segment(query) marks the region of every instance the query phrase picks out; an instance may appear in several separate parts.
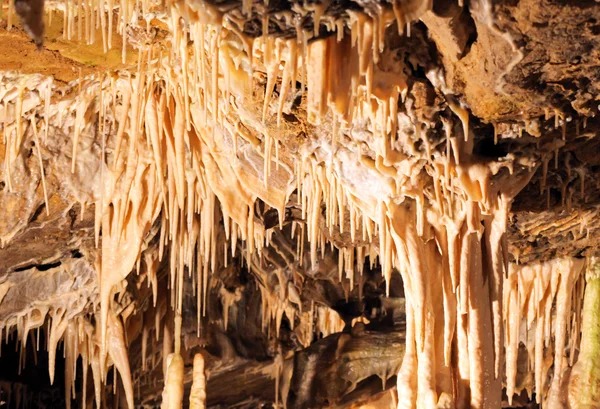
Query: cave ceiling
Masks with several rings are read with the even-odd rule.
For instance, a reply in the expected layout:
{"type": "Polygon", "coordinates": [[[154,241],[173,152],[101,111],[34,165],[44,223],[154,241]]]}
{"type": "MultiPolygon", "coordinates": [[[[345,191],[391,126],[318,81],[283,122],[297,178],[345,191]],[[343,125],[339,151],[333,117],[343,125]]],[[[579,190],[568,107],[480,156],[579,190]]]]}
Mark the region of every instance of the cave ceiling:
{"type": "Polygon", "coordinates": [[[0,400],[10,408],[42,407],[205,408],[503,408],[522,407],[579,408],[594,392],[577,389],[586,371],[580,358],[594,356],[585,331],[588,311],[583,302],[600,251],[600,3],[592,0],[408,0],[244,1],[174,0],[8,0],[0,11],[0,378],[0,400]]]}

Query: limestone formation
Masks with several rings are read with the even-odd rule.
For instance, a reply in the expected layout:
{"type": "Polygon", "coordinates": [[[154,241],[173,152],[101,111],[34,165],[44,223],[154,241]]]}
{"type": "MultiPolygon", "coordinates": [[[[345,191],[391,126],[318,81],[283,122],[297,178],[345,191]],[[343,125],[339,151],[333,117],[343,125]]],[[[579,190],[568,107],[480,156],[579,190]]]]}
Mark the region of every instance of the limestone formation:
{"type": "Polygon", "coordinates": [[[596,408],[600,379],[594,368],[598,347],[599,172],[600,48],[600,3],[594,1],[522,0],[304,0],[300,1],[204,0],[16,0],[3,4],[0,25],[0,264],[0,399],[10,408],[42,407],[205,408],[457,408],[490,409],[515,407],[596,408]]]}

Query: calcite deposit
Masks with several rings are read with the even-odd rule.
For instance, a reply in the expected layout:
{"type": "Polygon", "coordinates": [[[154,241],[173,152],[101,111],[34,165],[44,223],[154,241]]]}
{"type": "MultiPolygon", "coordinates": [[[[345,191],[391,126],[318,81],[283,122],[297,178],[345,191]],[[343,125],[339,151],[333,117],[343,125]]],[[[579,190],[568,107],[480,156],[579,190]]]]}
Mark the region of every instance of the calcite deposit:
{"type": "Polygon", "coordinates": [[[596,408],[600,382],[593,363],[598,356],[598,206],[600,70],[600,3],[594,1],[420,0],[213,1],[209,0],[10,0],[3,5],[0,26],[0,258],[0,398],[10,408],[42,407],[205,408],[456,408],[489,409],[519,407],[596,408]]]}

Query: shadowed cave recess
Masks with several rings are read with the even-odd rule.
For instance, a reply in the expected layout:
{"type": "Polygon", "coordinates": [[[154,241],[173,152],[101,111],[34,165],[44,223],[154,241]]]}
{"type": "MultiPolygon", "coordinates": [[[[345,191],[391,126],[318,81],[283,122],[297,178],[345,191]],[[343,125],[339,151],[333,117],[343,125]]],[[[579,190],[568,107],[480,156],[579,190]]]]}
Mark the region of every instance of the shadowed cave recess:
{"type": "Polygon", "coordinates": [[[221,408],[488,409],[511,408],[591,409],[600,408],[600,256],[600,3],[595,1],[529,0],[9,0],[0,2],[0,409],[57,408],[221,408]]]}

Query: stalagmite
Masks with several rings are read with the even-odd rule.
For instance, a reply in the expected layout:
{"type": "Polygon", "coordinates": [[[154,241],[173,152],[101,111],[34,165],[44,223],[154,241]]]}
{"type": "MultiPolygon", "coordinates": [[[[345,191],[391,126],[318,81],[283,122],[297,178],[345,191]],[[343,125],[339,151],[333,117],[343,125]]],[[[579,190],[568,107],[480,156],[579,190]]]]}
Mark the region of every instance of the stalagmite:
{"type": "Polygon", "coordinates": [[[189,402],[189,409],[206,409],[206,386],[205,363],[203,355],[199,353],[194,356],[193,366],[192,381],[189,402]]]}
{"type": "Polygon", "coordinates": [[[176,353],[168,355],[167,364],[168,367],[165,379],[165,384],[162,396],[162,400],[161,409],[179,409],[182,407],[183,397],[183,388],[184,364],[181,355],[176,353]]]}

